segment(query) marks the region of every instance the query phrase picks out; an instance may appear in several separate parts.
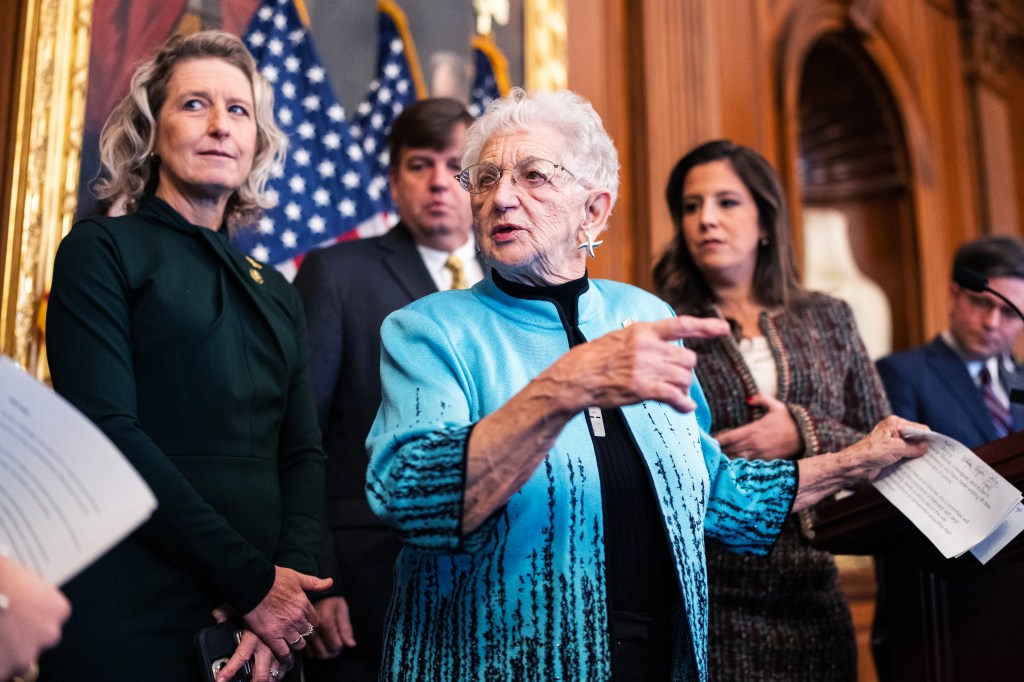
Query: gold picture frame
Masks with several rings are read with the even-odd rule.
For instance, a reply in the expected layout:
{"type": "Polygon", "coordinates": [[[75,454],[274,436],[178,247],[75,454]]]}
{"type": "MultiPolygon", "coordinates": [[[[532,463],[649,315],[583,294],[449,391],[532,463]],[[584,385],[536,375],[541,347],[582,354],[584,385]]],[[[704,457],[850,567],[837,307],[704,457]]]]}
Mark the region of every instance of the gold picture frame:
{"type": "Polygon", "coordinates": [[[563,89],[568,86],[567,5],[568,0],[526,0],[524,7],[524,79],[527,89],[563,89]]]}
{"type": "Polygon", "coordinates": [[[19,56],[15,101],[11,107],[14,131],[8,206],[3,217],[5,230],[0,318],[0,350],[40,378],[47,378],[42,353],[43,336],[40,321],[57,245],[70,228],[75,208],[86,92],[92,0],[24,0],[23,48],[19,56]]]}

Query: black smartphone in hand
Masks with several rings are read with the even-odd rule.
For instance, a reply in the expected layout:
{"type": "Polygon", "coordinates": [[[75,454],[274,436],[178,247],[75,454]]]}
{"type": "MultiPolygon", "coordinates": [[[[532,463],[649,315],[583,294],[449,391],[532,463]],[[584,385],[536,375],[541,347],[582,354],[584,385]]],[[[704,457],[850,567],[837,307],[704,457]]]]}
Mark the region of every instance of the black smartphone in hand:
{"type": "MultiPolygon", "coordinates": [[[[195,645],[200,667],[200,671],[205,682],[216,682],[216,674],[227,665],[228,661],[234,653],[241,639],[243,628],[241,622],[233,619],[221,623],[203,628],[195,636],[195,645]]],[[[252,675],[251,664],[248,660],[230,682],[250,682],[252,675]]]]}

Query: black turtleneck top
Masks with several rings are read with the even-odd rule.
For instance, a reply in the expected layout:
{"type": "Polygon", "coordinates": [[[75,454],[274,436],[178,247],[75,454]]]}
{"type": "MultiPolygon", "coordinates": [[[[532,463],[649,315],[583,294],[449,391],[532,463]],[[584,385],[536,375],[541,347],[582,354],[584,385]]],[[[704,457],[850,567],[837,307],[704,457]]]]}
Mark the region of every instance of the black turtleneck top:
{"type": "MultiPolygon", "coordinates": [[[[628,425],[619,408],[601,408],[605,436],[595,436],[593,420],[587,419],[596,454],[601,486],[604,523],[607,596],[612,619],[618,611],[641,614],[664,613],[675,605],[678,599],[678,590],[667,538],[650,476],[628,425]]],[[[589,287],[588,277],[550,286],[530,286],[512,282],[493,271],[494,282],[504,293],[517,298],[549,301],[557,307],[570,348],[587,341],[579,329],[578,299],[589,287]]]]}

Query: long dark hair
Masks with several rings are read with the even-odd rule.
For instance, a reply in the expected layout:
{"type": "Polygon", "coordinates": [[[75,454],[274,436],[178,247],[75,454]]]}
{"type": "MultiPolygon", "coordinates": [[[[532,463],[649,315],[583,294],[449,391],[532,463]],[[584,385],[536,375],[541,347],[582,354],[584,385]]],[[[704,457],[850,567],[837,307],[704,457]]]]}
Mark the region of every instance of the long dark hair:
{"type": "Polygon", "coordinates": [[[716,161],[727,160],[755,200],[760,226],[767,238],[767,244],[758,246],[753,282],[753,291],[759,303],[767,307],[788,307],[804,297],[806,292],[799,283],[790,242],[788,217],[785,200],[778,176],[767,160],[750,148],[725,140],[713,140],[698,146],[682,157],[669,176],[665,195],[674,225],[674,237],[655,266],[654,279],[657,292],[678,311],[693,312],[706,311],[716,302],[714,293],[688,251],[683,233],[683,189],[687,175],[694,167],[716,161]]]}

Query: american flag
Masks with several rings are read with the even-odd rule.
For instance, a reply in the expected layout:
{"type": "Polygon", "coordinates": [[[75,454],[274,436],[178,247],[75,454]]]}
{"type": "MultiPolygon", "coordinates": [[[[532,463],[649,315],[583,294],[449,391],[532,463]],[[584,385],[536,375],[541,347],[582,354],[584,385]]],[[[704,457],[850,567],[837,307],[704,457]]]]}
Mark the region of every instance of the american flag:
{"type": "Polygon", "coordinates": [[[257,62],[260,71],[273,85],[277,121],[289,138],[288,156],[283,166],[275,167],[267,189],[278,204],[268,210],[255,229],[244,232],[235,238],[235,246],[260,261],[275,265],[288,275],[293,259],[316,247],[332,243],[373,214],[377,207],[367,194],[370,181],[369,167],[361,146],[352,139],[344,111],[335,96],[306,29],[292,0],[263,0],[252,20],[244,39],[257,62]]]}
{"type": "Polygon", "coordinates": [[[489,34],[488,36],[475,35],[471,42],[474,65],[474,78],[470,91],[470,102],[467,108],[474,117],[478,117],[484,113],[486,106],[496,99],[506,96],[509,90],[509,82],[507,62],[504,56],[489,34]]]}
{"type": "Polygon", "coordinates": [[[360,145],[368,163],[371,176],[367,191],[379,211],[390,212],[394,210],[391,200],[389,186],[389,158],[387,140],[394,120],[404,109],[425,93],[425,87],[404,12],[391,0],[381,0],[378,4],[379,22],[377,76],[372,82],[365,98],[359,105],[351,123],[351,133],[360,145]]]}

